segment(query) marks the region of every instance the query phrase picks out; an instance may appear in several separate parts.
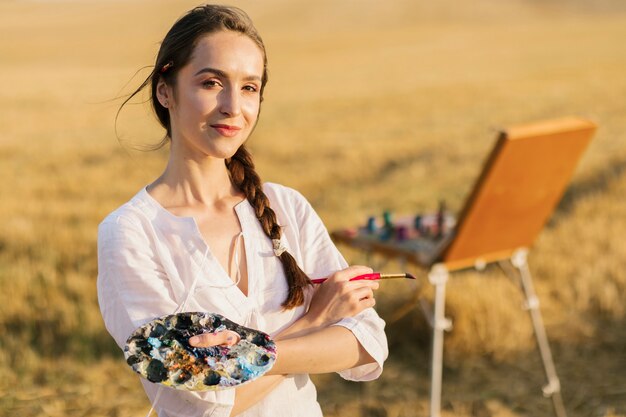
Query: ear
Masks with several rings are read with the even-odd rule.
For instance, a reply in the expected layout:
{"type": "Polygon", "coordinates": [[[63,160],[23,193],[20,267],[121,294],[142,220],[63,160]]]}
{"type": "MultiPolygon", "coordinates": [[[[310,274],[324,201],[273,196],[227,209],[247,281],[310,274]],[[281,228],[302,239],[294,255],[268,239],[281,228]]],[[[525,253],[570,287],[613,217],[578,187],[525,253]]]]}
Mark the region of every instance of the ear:
{"type": "Polygon", "coordinates": [[[157,84],[156,89],[156,94],[159,102],[162,106],[166,108],[170,108],[173,104],[173,92],[171,87],[167,84],[165,82],[161,77],[157,84]]]}

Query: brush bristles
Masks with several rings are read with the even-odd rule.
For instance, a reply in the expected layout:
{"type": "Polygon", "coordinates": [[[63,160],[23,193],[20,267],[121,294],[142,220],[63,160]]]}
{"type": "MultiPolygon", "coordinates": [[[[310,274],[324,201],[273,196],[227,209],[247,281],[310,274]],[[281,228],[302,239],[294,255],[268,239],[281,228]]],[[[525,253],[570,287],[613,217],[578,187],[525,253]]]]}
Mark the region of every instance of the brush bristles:
{"type": "Polygon", "coordinates": [[[398,274],[380,274],[380,278],[378,279],[391,279],[400,278],[417,279],[412,274],[406,273],[400,273],[398,274]]]}

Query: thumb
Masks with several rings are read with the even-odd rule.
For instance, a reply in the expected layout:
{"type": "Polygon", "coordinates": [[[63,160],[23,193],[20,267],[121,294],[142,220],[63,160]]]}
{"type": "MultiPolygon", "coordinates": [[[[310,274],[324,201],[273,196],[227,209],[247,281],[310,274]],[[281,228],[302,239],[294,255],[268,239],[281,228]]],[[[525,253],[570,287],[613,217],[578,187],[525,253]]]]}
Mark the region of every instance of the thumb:
{"type": "Polygon", "coordinates": [[[194,336],[189,339],[189,344],[194,347],[210,347],[220,345],[227,346],[231,346],[239,342],[240,336],[235,332],[228,330],[217,332],[210,332],[199,334],[194,336]]]}

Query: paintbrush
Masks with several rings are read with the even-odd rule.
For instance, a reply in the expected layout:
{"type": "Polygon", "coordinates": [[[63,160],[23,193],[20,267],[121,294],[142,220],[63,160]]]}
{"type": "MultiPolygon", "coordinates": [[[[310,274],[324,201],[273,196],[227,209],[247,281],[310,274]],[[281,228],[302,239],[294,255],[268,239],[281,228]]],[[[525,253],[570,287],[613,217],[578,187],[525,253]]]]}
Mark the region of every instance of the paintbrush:
{"type": "MultiPolygon", "coordinates": [[[[359,275],[350,279],[350,281],[361,280],[375,280],[392,279],[399,278],[416,279],[412,274],[406,273],[387,274],[379,273],[371,273],[367,274],[359,275]]],[[[313,284],[320,284],[326,281],[329,278],[321,278],[319,279],[315,279],[311,280],[313,284]]]]}

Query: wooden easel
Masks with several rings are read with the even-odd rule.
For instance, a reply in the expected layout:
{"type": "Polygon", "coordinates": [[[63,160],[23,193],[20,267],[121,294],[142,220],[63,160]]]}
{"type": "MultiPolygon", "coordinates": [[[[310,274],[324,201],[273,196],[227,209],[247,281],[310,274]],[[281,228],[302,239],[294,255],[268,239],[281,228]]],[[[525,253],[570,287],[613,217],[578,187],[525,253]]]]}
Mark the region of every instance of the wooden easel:
{"type": "Polygon", "coordinates": [[[547,380],[542,393],[552,398],[557,417],[567,417],[560,392],[560,382],[556,372],[527,261],[528,250],[560,200],[579,160],[596,130],[596,125],[588,120],[569,117],[560,119],[510,127],[501,132],[477,182],[460,215],[454,230],[436,245],[431,253],[420,253],[404,243],[392,240],[380,241],[372,237],[340,230],[330,233],[336,242],[349,245],[367,253],[376,253],[390,259],[397,259],[428,269],[428,280],[435,290],[434,300],[431,375],[430,417],[440,417],[441,399],[444,331],[449,330],[452,324],[445,316],[445,296],[446,286],[451,272],[473,267],[481,269],[490,263],[499,262],[508,275],[519,281],[531,319],[547,380]]]}

